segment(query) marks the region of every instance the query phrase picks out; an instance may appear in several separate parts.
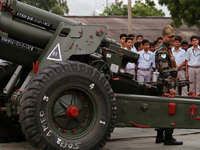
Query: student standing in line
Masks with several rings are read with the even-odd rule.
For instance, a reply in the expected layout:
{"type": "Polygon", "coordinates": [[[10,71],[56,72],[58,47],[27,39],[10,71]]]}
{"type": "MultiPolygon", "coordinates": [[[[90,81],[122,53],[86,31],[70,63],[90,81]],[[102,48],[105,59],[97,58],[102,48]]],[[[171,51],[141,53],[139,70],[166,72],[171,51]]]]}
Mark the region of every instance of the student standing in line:
{"type": "Polygon", "coordinates": [[[120,37],[121,48],[125,48],[124,49],[126,48],[126,44],[125,39],[126,41],[127,35],[125,34],[121,34],[120,37]]]}
{"type": "Polygon", "coordinates": [[[138,35],[136,38],[136,42],[142,42],[143,40],[143,36],[142,35],[138,35]]]}
{"type": "Polygon", "coordinates": [[[190,39],[193,46],[188,49],[186,55],[186,60],[187,58],[186,65],[186,75],[187,79],[189,76],[189,81],[191,82],[190,87],[190,92],[194,92],[195,94],[200,95],[200,81],[199,83],[200,79],[200,50],[199,41],[197,36],[192,36],[190,39]]]}
{"type": "Polygon", "coordinates": [[[183,41],[181,45],[181,48],[186,51],[188,50],[189,46],[188,42],[187,41],[183,41]]]}
{"type": "Polygon", "coordinates": [[[151,77],[150,68],[153,63],[153,53],[150,51],[149,50],[150,44],[149,46],[149,41],[147,40],[143,40],[142,42],[143,50],[138,52],[138,53],[140,56],[137,64],[135,65],[137,65],[136,69],[137,74],[137,78],[138,82],[150,82],[151,77]]]}
{"type": "MultiPolygon", "coordinates": [[[[129,62],[126,66],[125,71],[127,73],[134,75],[133,80],[135,79],[135,63],[133,63],[129,62]]],[[[132,46],[133,46],[133,39],[131,37],[127,37],[125,41],[126,43],[126,47],[127,45],[126,49],[133,52],[137,53],[136,49],[134,50],[132,46]]]]}
{"type": "MultiPolygon", "coordinates": [[[[186,73],[185,69],[186,63],[186,51],[181,48],[181,46],[182,38],[180,36],[176,36],[175,39],[174,43],[174,47],[172,47],[172,53],[175,58],[176,63],[178,72],[177,79],[182,80],[186,80],[186,73]]],[[[182,88],[183,92],[183,96],[188,96],[188,93],[187,86],[186,86],[182,88]]],[[[178,86],[177,85],[176,91],[176,95],[179,95],[179,90],[180,90],[178,86]]]]}

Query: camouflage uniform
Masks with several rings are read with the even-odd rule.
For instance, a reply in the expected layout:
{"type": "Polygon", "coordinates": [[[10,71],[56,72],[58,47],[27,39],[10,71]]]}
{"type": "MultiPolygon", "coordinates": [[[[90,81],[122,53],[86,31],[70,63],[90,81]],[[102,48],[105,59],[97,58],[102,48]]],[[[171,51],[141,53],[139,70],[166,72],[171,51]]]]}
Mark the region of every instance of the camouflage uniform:
{"type": "MultiPolygon", "coordinates": [[[[156,63],[156,67],[160,73],[158,77],[157,84],[158,90],[160,93],[160,95],[163,95],[165,93],[169,93],[169,89],[176,89],[176,85],[177,69],[176,63],[171,50],[170,45],[164,42],[165,41],[163,38],[163,41],[156,51],[155,61],[156,63]]],[[[156,139],[155,143],[160,143],[164,142],[164,145],[181,145],[184,143],[181,141],[176,141],[176,139],[172,136],[174,128],[160,128],[160,129],[156,129],[157,133],[156,139]],[[165,137],[164,135],[165,132],[165,137]]],[[[174,29],[170,26],[168,25],[164,27],[163,34],[163,35],[167,35],[168,39],[169,38],[175,35],[174,33],[174,29]]]]}
{"type": "Polygon", "coordinates": [[[158,77],[157,84],[158,90],[160,93],[160,95],[163,95],[165,93],[169,93],[169,89],[176,89],[176,85],[177,69],[175,59],[173,55],[172,56],[171,48],[166,43],[162,42],[160,46],[158,48],[156,52],[155,60],[156,62],[156,67],[160,73],[158,77]]]}

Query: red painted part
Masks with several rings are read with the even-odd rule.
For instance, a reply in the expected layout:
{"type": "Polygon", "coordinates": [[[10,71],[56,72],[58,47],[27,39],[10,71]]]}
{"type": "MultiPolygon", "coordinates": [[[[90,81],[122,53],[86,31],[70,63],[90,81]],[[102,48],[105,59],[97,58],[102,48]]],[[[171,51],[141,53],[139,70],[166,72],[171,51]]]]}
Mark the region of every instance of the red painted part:
{"type": "Polygon", "coordinates": [[[122,51],[123,50],[119,50],[117,51],[121,53],[122,51]]]}
{"type": "Polygon", "coordinates": [[[85,115],[85,118],[88,118],[88,115],[85,115]]]}
{"type": "Polygon", "coordinates": [[[171,115],[175,115],[176,104],[174,103],[169,103],[169,114],[171,115]]]}
{"type": "Polygon", "coordinates": [[[58,128],[58,126],[59,125],[55,124],[55,127],[58,128]]]}
{"type": "Polygon", "coordinates": [[[97,32],[102,33],[103,33],[103,30],[101,29],[97,32]]]}
{"type": "Polygon", "coordinates": [[[169,97],[169,94],[168,93],[164,93],[163,97],[164,96],[165,97],[169,97]]]}
{"type": "Polygon", "coordinates": [[[191,117],[194,117],[195,116],[197,107],[193,104],[194,105],[190,106],[190,113],[191,117]]]}
{"type": "Polygon", "coordinates": [[[77,130],[73,129],[72,132],[75,132],[77,130]]]}
{"type": "Polygon", "coordinates": [[[127,101],[125,101],[125,104],[127,104],[127,101]]]}
{"type": "Polygon", "coordinates": [[[63,133],[66,133],[66,130],[63,130],[63,133]]]}
{"type": "Polygon", "coordinates": [[[4,88],[3,87],[3,91],[6,91],[8,89],[4,88]]]}
{"type": "Polygon", "coordinates": [[[83,95],[82,97],[81,95],[80,99],[84,99],[83,95]]]}
{"type": "Polygon", "coordinates": [[[123,54],[119,55],[122,57],[123,57],[123,54]]]}
{"type": "Polygon", "coordinates": [[[23,91],[19,91],[19,93],[23,93],[23,91]]]}
{"type": "Polygon", "coordinates": [[[0,11],[1,13],[3,3],[4,2],[0,1],[0,11]]]}
{"type": "Polygon", "coordinates": [[[91,38],[93,38],[91,34],[90,37],[91,38]]]}
{"type": "Polygon", "coordinates": [[[79,112],[78,108],[77,107],[72,105],[73,106],[71,106],[68,108],[66,114],[67,112],[67,116],[71,119],[74,119],[78,116],[79,112]]]}
{"type": "Polygon", "coordinates": [[[83,123],[82,125],[81,123],[80,127],[84,127],[83,123]]]}
{"type": "Polygon", "coordinates": [[[190,92],[189,95],[193,100],[195,95],[196,97],[197,95],[193,92],[190,92]]]}
{"type": "Polygon", "coordinates": [[[103,50],[108,51],[110,49],[105,49],[103,50]]]}
{"type": "Polygon", "coordinates": [[[145,86],[149,89],[151,88],[151,85],[149,85],[145,86]]]}
{"type": "Polygon", "coordinates": [[[200,120],[200,117],[196,117],[196,120],[200,120]]]}
{"type": "Polygon", "coordinates": [[[10,12],[13,14],[13,11],[10,12]]]}
{"type": "Polygon", "coordinates": [[[171,123],[171,126],[176,126],[176,123],[171,123]]]}
{"type": "Polygon", "coordinates": [[[37,60],[35,65],[34,61],[32,64],[33,64],[33,69],[34,73],[37,73],[38,72],[39,62],[37,60]]]}
{"type": "Polygon", "coordinates": [[[0,29],[0,34],[2,32],[0,29]]]}
{"type": "Polygon", "coordinates": [[[174,98],[176,96],[174,95],[169,95],[169,98],[174,98]]]}
{"type": "Polygon", "coordinates": [[[85,108],[88,108],[88,105],[85,105],[85,108]]]}
{"type": "Polygon", "coordinates": [[[132,122],[131,123],[132,125],[140,128],[149,128],[149,126],[144,126],[136,124],[132,122]]]}
{"type": "Polygon", "coordinates": [[[118,78],[113,78],[114,81],[118,81],[120,79],[118,78]]]}
{"type": "Polygon", "coordinates": [[[116,93],[115,95],[114,93],[114,97],[117,97],[116,93]]]}

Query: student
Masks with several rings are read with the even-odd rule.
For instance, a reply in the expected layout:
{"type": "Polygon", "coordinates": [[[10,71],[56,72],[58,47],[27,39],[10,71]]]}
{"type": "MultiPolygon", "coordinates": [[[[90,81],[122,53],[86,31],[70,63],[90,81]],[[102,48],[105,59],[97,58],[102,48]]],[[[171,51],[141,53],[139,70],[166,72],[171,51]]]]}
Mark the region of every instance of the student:
{"type": "Polygon", "coordinates": [[[136,38],[136,42],[142,42],[143,40],[143,36],[142,35],[138,35],[136,38]]]}
{"type": "Polygon", "coordinates": [[[143,40],[142,42],[143,50],[138,52],[138,53],[140,56],[137,64],[135,65],[137,65],[136,69],[137,74],[137,78],[138,82],[150,82],[151,77],[150,68],[153,62],[153,53],[150,51],[149,50],[150,44],[149,46],[149,41],[147,40],[143,40]]]}
{"type": "Polygon", "coordinates": [[[155,46],[153,42],[151,42],[149,43],[150,47],[149,50],[153,53],[154,53],[156,49],[155,50],[155,46]]]}
{"type": "Polygon", "coordinates": [[[157,40],[157,47],[161,44],[163,40],[162,37],[158,37],[157,40]]]}
{"type": "Polygon", "coordinates": [[[190,39],[193,46],[188,49],[186,55],[186,60],[187,58],[186,65],[186,75],[187,79],[189,76],[189,81],[191,82],[190,87],[190,92],[193,92],[197,94],[198,95],[200,95],[200,81],[199,83],[200,79],[200,50],[199,41],[197,36],[192,36],[190,39]]]}
{"type": "Polygon", "coordinates": [[[132,34],[128,34],[127,38],[128,37],[129,37],[133,39],[132,51],[137,51],[134,45],[134,35],[132,34]]]}
{"type": "Polygon", "coordinates": [[[138,52],[142,50],[143,49],[142,44],[141,42],[136,42],[134,45],[137,51],[138,52]]]}
{"type": "Polygon", "coordinates": [[[181,45],[182,49],[186,51],[188,50],[189,46],[188,42],[187,41],[183,41],[181,45]]]}
{"type": "Polygon", "coordinates": [[[151,82],[153,79],[153,73],[156,69],[155,68],[155,59],[156,47],[157,41],[156,43],[150,42],[150,46],[149,50],[153,53],[153,63],[151,67],[150,66],[151,76],[151,82]],[[153,68],[153,66],[154,66],[154,67],[153,68]]]}
{"type": "MultiPolygon", "coordinates": [[[[181,48],[181,46],[182,38],[180,36],[176,36],[175,39],[174,43],[174,47],[172,47],[172,53],[175,58],[176,63],[178,71],[177,73],[178,73],[177,79],[182,80],[186,80],[186,74],[185,70],[186,60],[186,51],[181,48]]],[[[183,92],[183,96],[188,96],[188,93],[187,86],[186,86],[182,88],[183,92]]],[[[179,91],[180,89],[177,85],[176,91],[176,95],[179,95],[179,91]]]]}
{"type": "MultiPolygon", "coordinates": [[[[133,80],[135,79],[135,63],[130,63],[132,62],[129,63],[126,65],[125,72],[130,74],[134,75],[133,80]]],[[[133,52],[137,53],[137,51],[132,49],[133,43],[133,39],[131,37],[127,37],[125,41],[126,43],[126,47],[127,45],[126,49],[133,52]]]]}
{"type": "Polygon", "coordinates": [[[126,43],[125,42],[127,35],[125,34],[121,34],[120,37],[121,48],[125,48],[124,49],[126,48],[126,43]]]}

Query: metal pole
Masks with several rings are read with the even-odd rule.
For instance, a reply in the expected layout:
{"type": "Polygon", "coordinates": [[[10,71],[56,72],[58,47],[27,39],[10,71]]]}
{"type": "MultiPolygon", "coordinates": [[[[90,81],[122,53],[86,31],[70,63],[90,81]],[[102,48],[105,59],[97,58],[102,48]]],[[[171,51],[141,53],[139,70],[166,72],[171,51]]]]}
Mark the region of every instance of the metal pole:
{"type": "Polygon", "coordinates": [[[108,0],[106,0],[106,6],[108,9],[108,0]]]}
{"type": "Polygon", "coordinates": [[[128,0],[128,34],[132,34],[133,33],[132,26],[132,20],[131,7],[131,0],[128,0]]]}

